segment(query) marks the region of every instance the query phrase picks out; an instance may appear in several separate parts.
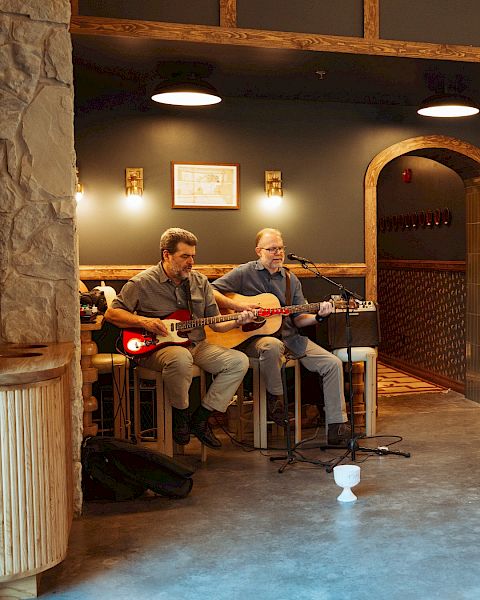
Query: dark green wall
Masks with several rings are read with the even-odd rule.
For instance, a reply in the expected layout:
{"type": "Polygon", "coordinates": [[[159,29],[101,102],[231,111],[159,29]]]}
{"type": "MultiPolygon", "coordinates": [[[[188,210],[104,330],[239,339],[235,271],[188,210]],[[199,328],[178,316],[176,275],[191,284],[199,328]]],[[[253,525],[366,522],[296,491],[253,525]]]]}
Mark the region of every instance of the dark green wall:
{"type": "Polygon", "coordinates": [[[138,0],[134,2],[130,0],[93,0],[79,0],[79,14],[83,15],[130,19],[209,25],[219,25],[219,0],[197,0],[193,1],[179,0],[138,0]]]}
{"type": "MultiPolygon", "coordinates": [[[[346,36],[363,36],[363,0],[337,0],[334,4],[326,1],[308,0],[238,0],[236,7],[237,11],[237,27],[246,28],[298,32],[307,32],[346,36]]],[[[207,25],[219,25],[219,0],[138,0],[134,3],[130,0],[79,0],[79,14],[84,15],[207,25]]]]}
{"type": "Polygon", "coordinates": [[[274,226],[284,231],[288,250],[320,262],[362,262],[364,258],[363,190],[365,173],[370,162],[380,151],[402,140],[424,134],[442,134],[480,145],[479,120],[475,117],[449,122],[418,117],[413,109],[390,107],[379,110],[372,106],[228,98],[216,107],[189,109],[154,106],[143,112],[121,110],[78,112],[76,119],[76,147],[81,178],[87,192],[78,210],[80,264],[151,264],[157,260],[159,234],[168,227],[178,226],[193,230],[199,236],[198,263],[238,263],[252,258],[254,234],[262,227],[274,226]],[[240,210],[171,209],[170,165],[171,161],[231,162],[240,164],[240,210]],[[124,167],[144,167],[145,190],[142,209],[136,213],[127,209],[124,187],[124,167]],[[278,210],[267,211],[263,205],[264,170],[282,169],[285,190],[282,205],[278,210]]]}
{"type": "Polygon", "coordinates": [[[478,25],[480,17],[480,3],[476,0],[407,0],[380,0],[380,37],[384,39],[407,40],[446,44],[455,44],[480,46],[480,34],[478,25]]]}
{"type": "Polygon", "coordinates": [[[448,208],[452,216],[451,224],[447,226],[443,224],[439,226],[408,228],[399,227],[382,233],[379,227],[378,234],[378,258],[395,259],[428,260],[465,260],[466,255],[465,194],[463,181],[454,171],[435,161],[420,157],[404,156],[396,159],[384,167],[379,178],[377,190],[378,194],[378,217],[389,217],[448,208]],[[411,168],[412,176],[410,183],[404,183],[402,177],[403,170],[411,168]]]}
{"type": "Polygon", "coordinates": [[[282,31],[312,33],[319,33],[343,36],[356,36],[361,37],[363,33],[363,0],[338,0],[334,3],[325,1],[321,2],[309,0],[297,0],[293,2],[289,0],[238,0],[237,5],[237,27],[282,31]]]}

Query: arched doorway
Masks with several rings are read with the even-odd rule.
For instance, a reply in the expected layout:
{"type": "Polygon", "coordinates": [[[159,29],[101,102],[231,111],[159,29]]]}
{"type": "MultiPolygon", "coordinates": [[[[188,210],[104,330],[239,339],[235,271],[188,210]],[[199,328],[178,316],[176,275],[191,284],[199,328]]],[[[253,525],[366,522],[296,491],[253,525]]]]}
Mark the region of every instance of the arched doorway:
{"type": "MultiPolygon", "coordinates": [[[[366,297],[377,300],[377,185],[380,174],[384,166],[397,157],[408,154],[432,159],[454,170],[461,178],[465,187],[466,209],[466,223],[471,224],[479,221],[478,216],[474,218],[474,208],[480,201],[480,148],[458,139],[436,135],[422,136],[402,141],[380,152],[370,163],[365,176],[365,250],[366,272],[366,297]]],[[[475,321],[480,315],[480,306],[475,306],[473,290],[480,284],[479,276],[474,269],[467,269],[467,277],[466,281],[468,313],[466,323],[466,350],[467,368],[465,394],[469,398],[480,402],[480,369],[477,365],[476,356],[480,356],[479,345],[474,326],[475,321]]],[[[478,248],[473,248],[467,236],[467,264],[472,260],[472,254],[478,253],[478,248]]]]}

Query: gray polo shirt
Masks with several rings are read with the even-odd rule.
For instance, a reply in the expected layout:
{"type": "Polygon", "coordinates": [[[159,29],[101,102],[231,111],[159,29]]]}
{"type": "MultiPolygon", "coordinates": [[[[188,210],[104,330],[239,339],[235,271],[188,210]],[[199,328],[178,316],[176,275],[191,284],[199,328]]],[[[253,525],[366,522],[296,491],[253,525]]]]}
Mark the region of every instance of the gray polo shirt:
{"type": "MultiPolygon", "coordinates": [[[[177,286],[170,278],[169,280],[160,262],[131,278],[123,287],[112,303],[112,308],[120,308],[142,316],[164,318],[176,311],[182,309],[188,310],[188,304],[185,286],[186,280],[177,286]]],[[[193,312],[194,319],[214,316],[220,314],[207,278],[199,272],[192,271],[189,277],[193,312]]],[[[205,339],[204,327],[200,327],[188,332],[188,338],[195,342],[205,339]]]]}
{"type": "MultiPolygon", "coordinates": [[[[252,296],[264,293],[274,294],[279,299],[281,306],[286,306],[286,273],[284,268],[272,274],[264,267],[260,261],[251,261],[235,268],[212,283],[212,287],[222,293],[236,293],[247,296],[252,296]]],[[[281,336],[282,340],[293,355],[297,357],[303,356],[308,342],[308,338],[300,334],[290,317],[285,317],[282,323],[281,336]]],[[[290,273],[291,291],[291,305],[301,305],[306,303],[299,279],[292,273],[290,273]]]]}

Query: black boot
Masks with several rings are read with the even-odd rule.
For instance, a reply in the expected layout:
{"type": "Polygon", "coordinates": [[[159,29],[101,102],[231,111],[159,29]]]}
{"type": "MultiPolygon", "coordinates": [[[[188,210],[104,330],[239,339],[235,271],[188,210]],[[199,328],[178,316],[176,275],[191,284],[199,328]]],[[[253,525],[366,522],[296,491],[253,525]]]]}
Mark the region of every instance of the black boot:
{"type": "Polygon", "coordinates": [[[189,409],[182,409],[172,408],[173,430],[173,438],[175,442],[179,445],[185,445],[189,443],[190,439],[190,416],[189,409]]]}
{"type": "Polygon", "coordinates": [[[212,412],[201,405],[193,414],[191,420],[191,425],[190,432],[194,435],[204,444],[210,448],[217,449],[221,447],[221,442],[214,434],[208,421],[208,419],[212,412]]]}
{"type": "Polygon", "coordinates": [[[267,420],[272,421],[278,425],[282,427],[286,427],[285,414],[284,395],[274,395],[267,391],[267,420]]]}

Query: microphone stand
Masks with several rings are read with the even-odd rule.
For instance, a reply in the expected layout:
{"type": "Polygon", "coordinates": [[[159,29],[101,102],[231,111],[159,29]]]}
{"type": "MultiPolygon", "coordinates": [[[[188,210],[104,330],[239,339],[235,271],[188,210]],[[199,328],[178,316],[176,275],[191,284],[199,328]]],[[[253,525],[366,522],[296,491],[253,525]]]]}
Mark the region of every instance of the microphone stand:
{"type": "Polygon", "coordinates": [[[283,473],[286,467],[297,462],[305,462],[319,466],[323,466],[327,468],[330,464],[313,459],[307,458],[300,453],[296,449],[301,442],[299,442],[292,447],[290,436],[291,434],[291,429],[289,415],[287,388],[286,379],[286,369],[284,363],[281,368],[281,375],[284,394],[284,420],[286,440],[286,455],[276,456],[271,456],[269,461],[285,460],[284,464],[278,469],[278,473],[283,473]]]}
{"type": "MultiPolygon", "coordinates": [[[[346,329],[347,355],[347,365],[349,388],[349,405],[351,432],[351,437],[348,443],[346,452],[332,463],[325,464],[327,473],[332,473],[334,467],[339,464],[350,455],[352,462],[355,462],[357,452],[368,452],[383,456],[388,454],[410,457],[410,452],[393,451],[386,448],[370,448],[359,446],[358,439],[365,437],[364,434],[355,435],[355,432],[352,375],[352,340],[350,322],[350,301],[353,297],[358,300],[364,300],[360,295],[346,288],[341,284],[321,274],[315,264],[310,261],[298,258],[299,261],[304,269],[308,270],[314,274],[316,278],[321,278],[334,285],[340,290],[342,298],[346,301],[345,324],[346,329]],[[314,269],[308,266],[307,262],[314,266],[314,269]]],[[[345,446],[329,445],[328,444],[320,446],[320,450],[331,449],[345,449],[345,446]]]]}

